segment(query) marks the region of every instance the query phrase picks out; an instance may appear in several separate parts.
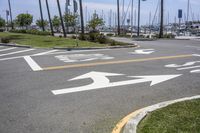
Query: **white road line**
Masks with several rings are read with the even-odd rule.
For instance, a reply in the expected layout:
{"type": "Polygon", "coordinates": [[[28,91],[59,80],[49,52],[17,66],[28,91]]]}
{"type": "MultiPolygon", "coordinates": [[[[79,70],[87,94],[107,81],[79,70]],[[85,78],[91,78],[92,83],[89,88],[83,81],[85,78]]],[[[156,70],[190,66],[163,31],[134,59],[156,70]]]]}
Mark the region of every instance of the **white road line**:
{"type": "Polygon", "coordinates": [[[51,50],[49,51],[48,51],[36,54],[32,55],[34,56],[47,55],[51,53],[59,51],[60,50],[51,50]]]}
{"type": "Polygon", "coordinates": [[[200,66],[194,66],[190,67],[186,67],[177,69],[178,70],[186,70],[191,69],[200,68],[200,66]]]}
{"type": "Polygon", "coordinates": [[[5,54],[1,54],[0,57],[8,55],[11,55],[21,53],[31,51],[36,49],[25,49],[27,50],[18,51],[5,54]]]}
{"type": "Polygon", "coordinates": [[[43,70],[30,56],[24,56],[25,61],[26,61],[33,71],[39,71],[43,70]]]}
{"type": "MultiPolygon", "coordinates": [[[[4,58],[0,59],[0,61],[3,61],[15,59],[23,58],[25,55],[23,56],[18,56],[14,57],[4,58]]],[[[29,54],[28,56],[30,56],[29,54]]]]}
{"type": "Polygon", "coordinates": [[[1,49],[0,52],[4,51],[13,50],[11,49],[16,49],[16,47],[12,47],[12,48],[1,49]]]}

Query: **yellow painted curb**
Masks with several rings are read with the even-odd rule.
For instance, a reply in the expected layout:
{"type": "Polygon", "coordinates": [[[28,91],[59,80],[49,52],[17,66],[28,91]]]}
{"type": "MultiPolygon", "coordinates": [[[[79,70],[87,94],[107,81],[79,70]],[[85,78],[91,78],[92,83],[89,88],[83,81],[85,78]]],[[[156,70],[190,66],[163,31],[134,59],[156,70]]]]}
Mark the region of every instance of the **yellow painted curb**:
{"type": "Polygon", "coordinates": [[[122,129],[131,118],[137,116],[142,110],[143,109],[138,109],[140,110],[137,110],[131,113],[118,122],[116,126],[114,128],[112,132],[113,133],[121,133],[121,131],[122,129]]]}

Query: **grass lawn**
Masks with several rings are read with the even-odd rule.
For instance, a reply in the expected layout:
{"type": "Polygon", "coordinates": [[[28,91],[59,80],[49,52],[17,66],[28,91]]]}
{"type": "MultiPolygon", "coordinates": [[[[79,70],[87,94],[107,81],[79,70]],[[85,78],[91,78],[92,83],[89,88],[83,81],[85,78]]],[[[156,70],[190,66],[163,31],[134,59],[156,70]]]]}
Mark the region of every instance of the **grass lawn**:
{"type": "Polygon", "coordinates": [[[185,102],[177,103],[161,109],[153,112],[148,115],[142,120],[138,127],[137,133],[200,133],[200,99],[196,100],[188,101],[185,102]]]}
{"type": "MultiPolygon", "coordinates": [[[[45,48],[60,47],[71,48],[76,47],[77,41],[75,39],[67,38],[62,38],[49,36],[45,36],[33,35],[28,34],[10,33],[0,32],[0,38],[4,37],[8,37],[11,38],[11,42],[14,43],[20,44],[22,45],[26,45],[34,47],[41,47],[45,48]]],[[[85,41],[82,41],[78,40],[79,47],[101,47],[108,46],[108,44],[102,44],[85,41]]]]}

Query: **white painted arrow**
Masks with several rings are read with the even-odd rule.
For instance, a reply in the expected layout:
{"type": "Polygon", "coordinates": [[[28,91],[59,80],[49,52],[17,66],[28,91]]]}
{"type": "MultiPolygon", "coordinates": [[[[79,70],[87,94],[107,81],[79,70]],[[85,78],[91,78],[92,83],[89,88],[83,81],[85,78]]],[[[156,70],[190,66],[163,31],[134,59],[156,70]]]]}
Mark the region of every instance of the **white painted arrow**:
{"type": "Polygon", "coordinates": [[[140,50],[135,50],[135,52],[131,52],[131,54],[147,54],[145,55],[151,54],[155,52],[154,49],[138,49],[140,50]]]}
{"type": "Polygon", "coordinates": [[[138,79],[124,81],[114,82],[110,83],[110,80],[105,76],[119,76],[124,74],[107,73],[95,72],[91,72],[89,73],[88,73],[70,80],[71,81],[75,80],[91,78],[93,81],[93,83],[85,86],[77,87],[73,88],[69,88],[57,90],[52,90],[52,93],[55,95],[57,95],[71,93],[84,91],[93,90],[105,88],[111,87],[122,86],[126,85],[142,83],[147,82],[151,82],[151,86],[155,85],[168,80],[181,76],[182,75],[166,75],[148,76],[130,76],[134,78],[140,78],[138,79]]]}

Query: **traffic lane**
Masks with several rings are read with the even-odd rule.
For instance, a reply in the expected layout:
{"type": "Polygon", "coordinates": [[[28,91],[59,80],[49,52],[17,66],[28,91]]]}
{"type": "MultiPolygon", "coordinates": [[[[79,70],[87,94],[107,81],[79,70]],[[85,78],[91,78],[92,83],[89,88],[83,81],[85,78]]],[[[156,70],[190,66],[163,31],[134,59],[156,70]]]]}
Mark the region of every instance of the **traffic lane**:
{"type": "Polygon", "coordinates": [[[187,50],[192,49],[187,46],[194,46],[198,47],[199,46],[200,48],[200,44],[199,41],[191,40],[157,40],[155,41],[145,41],[139,42],[137,43],[141,46],[157,48],[166,49],[166,48],[169,49],[167,48],[174,50],[172,49],[181,50],[187,50]]]}
{"type": "Polygon", "coordinates": [[[193,50],[173,50],[167,50],[167,49],[162,51],[157,49],[151,54],[138,54],[132,53],[136,51],[134,50],[139,50],[144,49],[142,48],[140,49],[126,49],[110,50],[94,52],[93,51],[85,53],[71,53],[52,55],[48,55],[37,57],[32,57],[42,68],[49,67],[53,67],[67,65],[80,64],[95,63],[102,62],[117,61],[130,60],[137,59],[154,58],[161,57],[185,55],[193,54],[197,54],[200,53],[193,50]]]}
{"type": "MultiPolygon", "coordinates": [[[[187,72],[180,72],[176,70],[162,67],[165,65],[172,62],[166,61],[155,61],[153,62],[149,62],[125,64],[93,67],[70,69],[50,71],[32,72],[20,74],[9,74],[5,76],[0,80],[1,90],[1,115],[4,114],[1,118],[2,131],[9,132],[15,131],[24,132],[30,131],[39,132],[45,131],[50,132],[89,132],[92,130],[106,131],[111,129],[114,124],[124,116],[136,109],[159,102],[178,98],[188,96],[199,94],[199,74],[191,74],[187,72]],[[93,82],[89,79],[69,82],[68,80],[86,73],[91,72],[91,71],[108,72],[125,74],[127,76],[157,75],[174,74],[183,74],[185,75],[169,81],[167,81],[152,87],[149,87],[150,83],[145,83],[95,90],[69,94],[65,95],[55,96],[51,93],[51,90],[56,89],[61,89],[71,87],[75,87],[79,85],[86,85],[93,82]],[[101,127],[105,125],[105,129],[101,127]]],[[[111,82],[127,80],[127,77],[122,76],[111,77],[111,82]]],[[[188,61],[184,59],[177,59],[180,63],[188,61]]]]}

